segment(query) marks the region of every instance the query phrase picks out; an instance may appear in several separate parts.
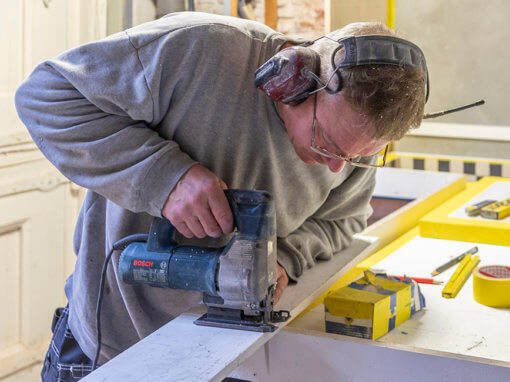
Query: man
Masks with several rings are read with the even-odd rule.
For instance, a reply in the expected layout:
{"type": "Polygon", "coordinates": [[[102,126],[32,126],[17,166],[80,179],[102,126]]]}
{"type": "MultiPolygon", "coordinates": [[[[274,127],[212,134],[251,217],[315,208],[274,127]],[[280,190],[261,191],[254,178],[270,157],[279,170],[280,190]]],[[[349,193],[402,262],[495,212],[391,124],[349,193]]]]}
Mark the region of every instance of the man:
{"type": "MultiPolygon", "coordinates": [[[[425,92],[424,72],[403,66],[381,65],[341,70],[343,90],[335,94],[320,90],[297,105],[274,102],[254,87],[253,72],[282,48],[297,43],[256,22],[197,13],[174,14],[65,53],[38,66],[16,93],[16,108],[39,148],[64,175],[74,182],[88,189],[75,230],[76,269],[64,287],[70,304],[55,323],[53,343],[45,363],[42,378],[72,380],[69,364],[73,364],[74,377],[87,374],[96,349],[95,309],[102,264],[113,243],[130,234],[147,232],[154,216],[166,216],[185,237],[218,237],[233,230],[232,214],[222,190],[228,188],[267,190],[272,194],[276,207],[278,246],[277,300],[290,279],[295,281],[318,260],[328,260],[334,253],[348,246],[354,234],[363,230],[370,212],[369,202],[374,186],[374,168],[367,167],[390,140],[400,138],[410,127],[419,125],[423,111],[425,92]],[[77,357],[62,353],[72,345],[77,357]]],[[[102,343],[100,365],[200,301],[202,293],[122,284],[115,266],[109,266],[102,312],[102,343]]],[[[330,57],[338,43],[323,38],[309,47],[321,54],[321,77],[325,82],[332,76],[330,57]]],[[[384,26],[372,23],[351,25],[331,35],[335,39],[345,35],[392,34],[384,26]]]]}

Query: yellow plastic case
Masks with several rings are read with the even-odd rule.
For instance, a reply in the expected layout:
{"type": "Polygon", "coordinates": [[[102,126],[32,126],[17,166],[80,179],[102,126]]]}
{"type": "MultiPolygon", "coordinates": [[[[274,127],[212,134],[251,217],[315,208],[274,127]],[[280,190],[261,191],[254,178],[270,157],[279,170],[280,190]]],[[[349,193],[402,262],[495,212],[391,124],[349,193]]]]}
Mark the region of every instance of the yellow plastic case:
{"type": "Polygon", "coordinates": [[[510,197],[502,201],[493,203],[483,207],[480,212],[481,216],[487,218],[497,220],[503,219],[510,215],[510,197]]]}
{"type": "Polygon", "coordinates": [[[415,282],[408,283],[391,280],[381,277],[377,277],[371,272],[366,271],[364,276],[345,287],[329,292],[324,301],[326,326],[326,332],[370,339],[377,339],[409,319],[412,313],[422,308],[419,299],[419,288],[415,282]]]}

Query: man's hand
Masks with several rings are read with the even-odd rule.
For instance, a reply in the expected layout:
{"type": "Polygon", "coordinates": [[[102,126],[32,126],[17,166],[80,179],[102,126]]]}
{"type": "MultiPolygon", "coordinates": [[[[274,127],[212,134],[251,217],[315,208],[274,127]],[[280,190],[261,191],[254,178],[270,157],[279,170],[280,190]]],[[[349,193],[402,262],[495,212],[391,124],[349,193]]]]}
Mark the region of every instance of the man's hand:
{"type": "Polygon", "coordinates": [[[277,282],[276,287],[273,298],[273,304],[276,304],[281,297],[284,291],[288,284],[289,280],[288,276],[284,268],[277,264],[277,282]]]}
{"type": "Polygon", "coordinates": [[[169,220],[182,235],[188,238],[196,237],[201,238],[207,236],[218,237],[223,233],[230,233],[233,229],[233,218],[231,210],[223,190],[228,188],[225,183],[207,168],[197,164],[193,166],[184,174],[170,194],[162,210],[162,215],[169,220]]]}

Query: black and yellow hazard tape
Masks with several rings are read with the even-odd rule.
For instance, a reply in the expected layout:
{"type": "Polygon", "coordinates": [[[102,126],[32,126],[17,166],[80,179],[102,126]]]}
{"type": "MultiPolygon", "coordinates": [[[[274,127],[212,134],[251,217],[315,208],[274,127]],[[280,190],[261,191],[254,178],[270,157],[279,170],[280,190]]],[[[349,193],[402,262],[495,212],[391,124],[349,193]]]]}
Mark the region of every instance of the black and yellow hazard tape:
{"type": "Polygon", "coordinates": [[[485,176],[510,177],[510,161],[495,159],[449,156],[439,156],[410,153],[390,152],[387,157],[387,167],[403,168],[408,169],[460,173],[466,175],[467,180],[471,181],[475,181],[485,176]]]}

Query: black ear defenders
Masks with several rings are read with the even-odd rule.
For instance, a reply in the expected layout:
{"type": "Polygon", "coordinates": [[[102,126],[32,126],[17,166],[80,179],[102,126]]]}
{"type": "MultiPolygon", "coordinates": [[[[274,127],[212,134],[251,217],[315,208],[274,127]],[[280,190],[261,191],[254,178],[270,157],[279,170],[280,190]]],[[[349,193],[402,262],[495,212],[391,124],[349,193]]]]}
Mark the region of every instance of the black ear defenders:
{"type": "Polygon", "coordinates": [[[420,48],[411,42],[393,36],[375,35],[364,35],[362,36],[350,36],[337,40],[324,36],[310,42],[284,49],[280,51],[255,71],[255,86],[265,92],[268,97],[275,101],[280,101],[287,104],[302,102],[315,92],[324,89],[330,93],[338,93],[342,87],[339,69],[363,65],[402,65],[422,69],[426,79],[426,100],[428,100],[429,92],[429,81],[425,58],[420,48]],[[333,70],[333,75],[337,75],[338,85],[336,89],[330,89],[329,84],[331,77],[325,84],[320,78],[321,59],[318,53],[307,47],[322,38],[327,38],[339,44],[330,57],[333,70]],[[339,64],[335,64],[336,55],[343,47],[345,51],[344,58],[339,64]],[[318,83],[321,88],[316,88],[318,83]]]}

